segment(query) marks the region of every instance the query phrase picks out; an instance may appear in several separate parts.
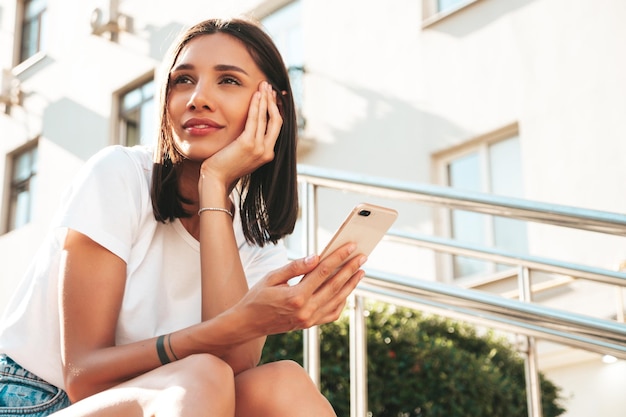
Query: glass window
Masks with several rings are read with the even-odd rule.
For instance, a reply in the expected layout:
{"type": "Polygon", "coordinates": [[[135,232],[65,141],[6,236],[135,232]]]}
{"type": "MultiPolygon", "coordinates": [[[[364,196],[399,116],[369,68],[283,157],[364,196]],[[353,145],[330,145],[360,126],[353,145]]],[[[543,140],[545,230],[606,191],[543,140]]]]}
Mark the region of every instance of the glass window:
{"type": "Polygon", "coordinates": [[[44,49],[45,36],[44,35],[46,24],[46,8],[47,4],[46,0],[24,0],[23,7],[23,17],[21,39],[20,62],[21,62],[34,55],[38,52],[44,49]]]}
{"type": "Polygon", "coordinates": [[[440,12],[444,12],[454,8],[459,5],[465,2],[467,2],[467,0],[437,0],[437,11],[440,12]]]}
{"type": "Polygon", "coordinates": [[[423,14],[422,16],[423,22],[422,26],[426,27],[450,15],[455,13],[472,4],[479,0],[422,0],[422,10],[423,14]]]}
{"type": "Polygon", "coordinates": [[[303,103],[304,62],[302,22],[302,12],[301,1],[297,0],[290,3],[267,16],[261,22],[274,41],[282,55],[289,72],[290,79],[292,86],[297,113],[299,130],[303,130],[305,124],[305,120],[301,111],[303,103]]]}
{"type": "MultiPolygon", "coordinates": [[[[480,144],[475,150],[460,157],[452,159],[447,163],[448,184],[453,187],[465,190],[491,193],[513,197],[523,197],[523,189],[519,140],[517,136],[496,142],[480,144]]],[[[453,209],[450,220],[452,237],[465,243],[494,247],[516,253],[527,253],[528,242],[525,223],[518,220],[453,209]]],[[[467,257],[455,256],[453,260],[454,278],[492,272],[506,267],[467,257]]]]}
{"type": "Polygon", "coordinates": [[[34,199],[36,188],[37,172],[38,154],[37,147],[34,146],[14,155],[12,159],[12,168],[10,188],[10,195],[8,225],[8,231],[16,229],[23,226],[29,222],[32,218],[34,206],[34,199]]]}
{"type": "Polygon", "coordinates": [[[153,79],[127,92],[120,97],[120,142],[125,145],[129,146],[140,145],[151,145],[156,143],[156,120],[154,94],[155,85],[153,79]]]}

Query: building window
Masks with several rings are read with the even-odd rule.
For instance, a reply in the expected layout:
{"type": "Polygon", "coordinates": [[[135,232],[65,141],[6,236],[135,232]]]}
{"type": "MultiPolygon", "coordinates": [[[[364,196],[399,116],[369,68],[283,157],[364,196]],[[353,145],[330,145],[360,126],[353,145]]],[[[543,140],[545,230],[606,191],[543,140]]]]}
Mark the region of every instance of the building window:
{"type": "Polygon", "coordinates": [[[305,125],[305,119],[302,113],[303,104],[304,80],[304,62],[302,22],[302,9],[300,0],[296,0],[273,12],[262,19],[262,23],[265,28],[277,46],[284,60],[288,70],[296,107],[299,131],[303,132],[305,125]]]}
{"type": "Polygon", "coordinates": [[[154,99],[155,93],[155,83],[152,79],[124,93],[120,96],[119,109],[120,130],[119,131],[120,143],[127,146],[142,145],[152,145],[156,143],[156,124],[155,103],[154,99]]]}
{"type": "Polygon", "coordinates": [[[44,49],[46,23],[47,17],[46,8],[47,4],[46,0],[24,0],[23,5],[23,16],[21,36],[20,63],[44,49]]]}
{"type": "Polygon", "coordinates": [[[437,12],[439,13],[446,12],[458,7],[464,3],[467,3],[467,0],[437,0],[436,5],[437,3],[437,12]]]}
{"type": "Polygon", "coordinates": [[[480,0],[422,0],[423,18],[423,26],[427,26],[466,7],[480,0]]]}
{"type": "MultiPolygon", "coordinates": [[[[519,139],[516,134],[508,137],[481,141],[463,149],[462,152],[454,152],[443,161],[447,185],[464,190],[490,193],[517,198],[523,197],[523,183],[519,139]]],[[[461,210],[450,210],[449,227],[451,237],[461,242],[490,247],[495,247],[512,253],[526,254],[528,250],[526,225],[523,221],[461,210]]],[[[493,273],[509,267],[462,256],[452,256],[452,274],[454,278],[482,275],[493,273]]]]}
{"type": "Polygon", "coordinates": [[[10,198],[8,214],[8,221],[7,230],[10,231],[21,227],[30,222],[33,216],[34,204],[34,199],[36,191],[38,156],[38,149],[36,145],[12,155],[11,165],[10,198]]]}

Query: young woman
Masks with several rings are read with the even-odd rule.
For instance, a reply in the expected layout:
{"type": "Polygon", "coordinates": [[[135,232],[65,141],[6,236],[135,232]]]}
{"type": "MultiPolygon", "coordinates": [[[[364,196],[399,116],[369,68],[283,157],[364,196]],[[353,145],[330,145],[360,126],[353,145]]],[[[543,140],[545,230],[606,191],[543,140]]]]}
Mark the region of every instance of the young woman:
{"type": "Polygon", "coordinates": [[[266,335],[310,327],[337,319],[349,294],[362,277],[363,255],[336,269],[355,249],[350,243],[322,261],[315,255],[289,263],[280,239],[293,230],[297,209],[295,145],[296,129],[294,105],[285,65],[270,38],[254,23],[238,20],[208,20],[191,27],[174,47],[162,93],[161,127],[156,151],[115,146],[106,148],[88,161],[65,198],[49,240],[37,256],[6,312],[0,337],[0,415],[47,416],[59,410],[57,416],[335,416],[330,404],[323,398],[300,366],[288,361],[257,366],[266,335]],[[289,286],[288,280],[302,276],[300,283],[289,286]]]}

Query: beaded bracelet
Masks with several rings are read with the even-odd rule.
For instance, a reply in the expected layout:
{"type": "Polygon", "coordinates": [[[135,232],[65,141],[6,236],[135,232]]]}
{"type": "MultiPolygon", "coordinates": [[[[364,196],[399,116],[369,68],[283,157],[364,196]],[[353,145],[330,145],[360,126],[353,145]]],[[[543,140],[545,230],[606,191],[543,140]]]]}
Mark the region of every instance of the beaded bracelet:
{"type": "Polygon", "coordinates": [[[228,214],[232,217],[233,217],[233,213],[229,210],[224,208],[214,207],[203,207],[205,208],[200,208],[198,211],[198,215],[205,211],[219,211],[224,212],[228,214]]]}

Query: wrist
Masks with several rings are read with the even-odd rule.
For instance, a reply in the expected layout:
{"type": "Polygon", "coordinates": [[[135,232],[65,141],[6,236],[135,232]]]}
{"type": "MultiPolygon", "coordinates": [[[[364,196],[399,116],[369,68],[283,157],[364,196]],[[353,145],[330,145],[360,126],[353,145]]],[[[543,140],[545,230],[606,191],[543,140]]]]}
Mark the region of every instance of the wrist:
{"type": "Polygon", "coordinates": [[[199,207],[220,207],[226,209],[231,210],[230,191],[231,191],[224,183],[217,180],[201,176],[198,184],[199,198],[199,207]]]}
{"type": "Polygon", "coordinates": [[[229,353],[233,347],[243,344],[259,337],[252,327],[246,324],[243,311],[235,309],[230,309],[212,318],[197,325],[203,330],[197,330],[189,329],[186,331],[179,332],[180,336],[184,340],[183,345],[175,347],[177,355],[181,356],[181,351],[184,356],[199,353],[210,353],[220,357],[229,353]]]}

